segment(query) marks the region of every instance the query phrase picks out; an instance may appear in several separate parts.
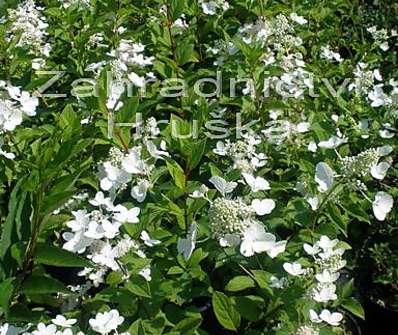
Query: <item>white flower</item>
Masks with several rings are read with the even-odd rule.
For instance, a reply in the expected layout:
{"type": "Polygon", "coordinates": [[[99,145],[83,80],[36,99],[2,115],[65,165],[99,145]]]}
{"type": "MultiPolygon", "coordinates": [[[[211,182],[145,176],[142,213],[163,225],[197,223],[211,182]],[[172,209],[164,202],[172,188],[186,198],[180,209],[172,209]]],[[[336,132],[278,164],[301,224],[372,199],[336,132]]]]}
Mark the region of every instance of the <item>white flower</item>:
{"type": "Polygon", "coordinates": [[[128,152],[127,156],[122,159],[122,166],[125,171],[132,174],[139,174],[143,173],[145,169],[145,165],[144,161],[141,160],[141,151],[139,147],[135,147],[135,148],[130,149],[129,154],[128,152]]]}
{"type": "Polygon", "coordinates": [[[379,147],[377,148],[377,152],[382,156],[386,156],[390,154],[393,150],[393,147],[389,145],[384,145],[386,146],[379,147]]]}
{"type": "Polygon", "coordinates": [[[331,313],[329,310],[325,309],[324,309],[319,316],[322,320],[333,326],[338,326],[343,319],[343,315],[340,313],[331,313]]]}
{"type": "Polygon", "coordinates": [[[223,156],[227,155],[228,152],[224,143],[225,142],[219,141],[218,141],[214,150],[213,148],[213,152],[221,156],[223,156]]]}
{"type": "Polygon", "coordinates": [[[62,236],[66,242],[63,246],[63,249],[67,250],[72,252],[81,254],[81,253],[85,252],[86,248],[90,246],[93,242],[93,239],[90,238],[86,236],[85,235],[84,231],[80,231],[75,233],[65,232],[62,236]]]}
{"type": "Polygon", "coordinates": [[[92,222],[89,222],[87,231],[83,234],[88,238],[96,240],[101,239],[104,237],[105,231],[102,225],[94,221],[90,221],[92,222]]]}
{"type": "Polygon", "coordinates": [[[384,42],[379,45],[380,49],[384,51],[388,51],[390,47],[389,48],[389,43],[386,41],[384,42]]]}
{"type": "Polygon", "coordinates": [[[210,182],[215,186],[218,191],[224,195],[227,194],[232,193],[235,188],[237,187],[237,183],[235,182],[228,182],[224,179],[223,178],[218,176],[214,176],[209,179],[210,182]]]}
{"type": "Polygon", "coordinates": [[[308,151],[315,153],[317,150],[317,144],[313,141],[311,141],[308,145],[307,150],[308,148],[308,151]]]}
{"type": "Polygon", "coordinates": [[[120,223],[118,222],[111,222],[108,220],[102,220],[102,226],[104,230],[104,236],[109,239],[112,239],[119,234],[120,223]]]}
{"type": "Polygon", "coordinates": [[[45,63],[45,60],[41,58],[34,58],[36,59],[32,59],[32,69],[34,70],[38,70],[44,67],[45,63]]]}
{"type": "Polygon", "coordinates": [[[163,139],[160,144],[160,149],[161,149],[160,151],[152,141],[148,141],[146,142],[146,146],[148,151],[151,156],[157,159],[164,159],[163,155],[164,156],[170,156],[170,155],[166,150],[166,143],[163,139]]]}
{"type": "Polygon", "coordinates": [[[221,247],[233,247],[239,245],[241,242],[241,237],[235,234],[226,234],[218,240],[221,247]]]}
{"type": "Polygon", "coordinates": [[[321,47],[321,58],[323,58],[332,61],[342,62],[343,60],[340,54],[331,50],[329,45],[321,47]]]}
{"type": "Polygon", "coordinates": [[[179,239],[178,243],[177,244],[177,249],[179,254],[183,254],[184,259],[187,260],[190,258],[195,248],[197,232],[197,226],[196,224],[192,224],[186,238],[182,239],[179,239]]]}
{"type": "Polygon", "coordinates": [[[380,107],[388,104],[392,102],[388,95],[385,94],[383,90],[383,85],[381,84],[373,87],[373,90],[368,94],[368,98],[372,101],[371,104],[372,107],[380,107]]]}
{"type": "Polygon", "coordinates": [[[313,299],[318,302],[326,302],[337,299],[336,290],[336,286],[333,284],[323,284],[315,289],[314,290],[313,295],[313,299]]]}
{"type": "Polygon", "coordinates": [[[90,200],[89,201],[90,204],[97,207],[104,206],[109,210],[112,210],[114,206],[113,205],[112,200],[109,198],[105,198],[104,194],[100,191],[101,192],[97,192],[94,199],[90,200]]]}
{"type": "Polygon", "coordinates": [[[386,139],[390,139],[394,137],[395,135],[395,133],[387,129],[383,129],[379,131],[379,133],[380,137],[386,139]]]}
{"type": "Polygon", "coordinates": [[[372,204],[374,214],[376,218],[380,221],[384,221],[388,213],[392,210],[394,201],[392,196],[387,193],[383,192],[378,192],[375,197],[375,199],[372,204]]]}
{"type": "Polygon", "coordinates": [[[319,202],[319,197],[317,196],[313,196],[315,197],[307,197],[306,200],[309,205],[310,205],[312,210],[314,211],[318,209],[319,204],[320,200],[319,202]]]}
{"type": "Polygon", "coordinates": [[[276,205],[274,200],[270,199],[256,199],[252,200],[251,206],[256,213],[257,215],[262,216],[266,214],[270,214],[272,212],[276,205]]]}
{"type": "Polygon", "coordinates": [[[332,137],[325,141],[322,141],[318,143],[318,147],[328,149],[334,149],[338,147],[343,144],[347,143],[347,139],[343,137],[336,136],[332,136],[332,137]]]}
{"type": "Polygon", "coordinates": [[[145,200],[150,184],[147,180],[142,180],[138,182],[137,185],[132,187],[131,192],[131,196],[140,203],[141,203],[145,200]]]}
{"type": "Polygon", "coordinates": [[[388,162],[384,161],[378,164],[371,167],[371,174],[375,179],[382,180],[384,179],[387,173],[387,172],[391,165],[388,162]]]}
{"type": "Polygon", "coordinates": [[[328,191],[332,186],[334,182],[334,172],[329,166],[329,165],[323,162],[321,162],[316,165],[316,169],[315,180],[318,184],[318,190],[323,193],[324,192],[328,191]]]}
{"type": "Polygon", "coordinates": [[[114,210],[117,213],[114,215],[114,219],[121,223],[136,223],[140,222],[138,216],[140,212],[140,208],[136,207],[134,207],[130,209],[128,209],[122,205],[117,205],[114,210]]]}
{"type": "Polygon", "coordinates": [[[256,192],[260,191],[269,190],[270,188],[268,181],[261,177],[254,177],[253,175],[246,173],[242,173],[243,176],[246,182],[250,187],[252,191],[252,192],[256,192]]]}
{"type": "Polygon", "coordinates": [[[67,319],[63,316],[61,315],[57,315],[55,319],[52,319],[52,323],[56,325],[61,327],[68,328],[74,325],[77,321],[77,319],[67,319]]]}
{"type": "Polygon", "coordinates": [[[0,326],[0,335],[15,335],[20,334],[20,329],[10,325],[6,323],[7,324],[3,324],[5,325],[0,326]]]}
{"type": "Polygon", "coordinates": [[[139,270],[139,275],[141,275],[145,280],[149,282],[150,281],[152,280],[151,274],[151,270],[150,266],[148,266],[144,268],[140,271],[139,270]]]}
{"type": "Polygon", "coordinates": [[[34,335],[55,335],[57,331],[57,327],[53,324],[47,326],[43,323],[39,323],[36,330],[31,333],[34,335]]]}
{"type": "MultiPolygon", "coordinates": [[[[56,335],[74,335],[72,330],[69,328],[59,331],[57,331],[56,335]]],[[[76,334],[79,335],[79,333],[82,333],[80,332],[76,334]]]]}
{"type": "Polygon", "coordinates": [[[323,249],[325,251],[327,251],[334,248],[338,243],[338,239],[330,240],[328,236],[322,235],[318,243],[319,247],[323,249]]]}
{"type": "Polygon", "coordinates": [[[274,258],[278,256],[279,254],[283,253],[286,249],[287,241],[285,240],[281,241],[279,241],[274,244],[271,248],[266,251],[269,257],[274,258]]]}
{"type": "Polygon", "coordinates": [[[296,129],[298,133],[304,133],[309,131],[311,126],[312,125],[308,122],[301,122],[296,125],[296,129]]]}
{"type": "Polygon", "coordinates": [[[290,15],[290,19],[299,24],[300,25],[306,24],[308,22],[304,17],[300,16],[296,13],[291,13],[290,15]]]}
{"type": "Polygon", "coordinates": [[[144,244],[150,247],[156,246],[157,245],[161,243],[161,241],[153,239],[151,239],[148,233],[144,230],[141,233],[140,237],[144,242],[144,244]]]}
{"type": "Polygon", "coordinates": [[[332,283],[336,281],[339,277],[340,276],[338,272],[334,273],[326,269],[324,269],[322,273],[319,273],[315,275],[316,279],[321,283],[332,283]]]}
{"type": "Polygon", "coordinates": [[[29,116],[33,116],[36,115],[36,109],[39,105],[39,101],[37,97],[31,97],[29,93],[25,91],[22,91],[20,97],[17,99],[20,103],[22,107],[22,111],[29,116]]]}
{"type": "Polygon", "coordinates": [[[207,193],[209,190],[206,185],[200,185],[202,186],[198,189],[200,190],[195,190],[190,196],[190,197],[195,198],[205,198],[207,197],[207,193]]]}
{"type": "Polygon", "coordinates": [[[131,174],[117,167],[113,166],[111,162],[105,162],[103,165],[103,169],[106,175],[106,177],[102,178],[100,182],[101,189],[105,191],[109,191],[113,188],[128,183],[131,179],[131,174]]]}
{"type": "Polygon", "coordinates": [[[321,250],[318,243],[317,243],[313,246],[310,245],[306,243],[304,243],[303,248],[307,254],[313,256],[319,253],[321,250]]]}
{"type": "Polygon", "coordinates": [[[245,230],[240,248],[240,253],[246,257],[252,256],[256,253],[260,253],[265,252],[271,249],[275,246],[276,239],[274,235],[270,233],[265,232],[264,227],[258,223],[254,223],[249,226],[249,228],[245,230]]]}
{"type": "Polygon", "coordinates": [[[303,269],[301,264],[299,263],[287,263],[287,262],[283,264],[283,266],[284,270],[293,276],[300,276],[304,274],[306,272],[305,269],[303,269]]]}
{"type": "Polygon", "coordinates": [[[117,328],[123,323],[124,319],[121,315],[120,317],[118,310],[110,310],[112,311],[102,313],[98,313],[95,318],[96,319],[91,319],[90,318],[89,323],[91,327],[94,331],[104,335],[109,333],[112,331],[116,331],[117,328]]]}
{"type": "Polygon", "coordinates": [[[316,312],[312,309],[309,310],[310,318],[311,322],[316,323],[321,323],[322,321],[322,320],[316,312]]]}
{"type": "Polygon", "coordinates": [[[2,146],[4,145],[4,141],[1,137],[0,139],[0,155],[1,155],[7,158],[8,159],[13,160],[15,158],[15,154],[8,152],[2,150],[2,146]]]}
{"type": "Polygon", "coordinates": [[[99,265],[105,266],[115,271],[119,270],[120,266],[118,264],[115,259],[116,258],[116,254],[112,248],[113,247],[109,244],[104,242],[100,244],[99,244],[98,248],[100,248],[100,250],[95,250],[95,254],[93,254],[91,258],[93,262],[99,265]]]}
{"type": "Polygon", "coordinates": [[[140,88],[142,88],[144,87],[146,83],[145,78],[138,75],[134,72],[132,72],[128,75],[128,79],[136,86],[140,88]]]}
{"type": "Polygon", "coordinates": [[[287,282],[287,279],[285,278],[280,278],[280,279],[275,276],[271,276],[270,279],[270,287],[273,288],[282,289],[286,286],[287,282]]]}
{"type": "Polygon", "coordinates": [[[207,2],[202,2],[201,6],[202,6],[203,13],[207,15],[215,15],[217,12],[217,7],[218,7],[216,2],[214,1],[211,1],[207,2]]]}

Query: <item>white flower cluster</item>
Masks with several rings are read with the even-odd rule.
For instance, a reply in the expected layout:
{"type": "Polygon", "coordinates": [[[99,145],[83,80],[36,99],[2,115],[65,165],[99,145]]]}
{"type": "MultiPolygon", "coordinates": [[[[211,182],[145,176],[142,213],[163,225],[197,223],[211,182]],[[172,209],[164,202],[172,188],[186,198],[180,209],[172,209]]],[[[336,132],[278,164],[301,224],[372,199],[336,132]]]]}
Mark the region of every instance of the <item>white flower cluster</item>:
{"type": "Polygon", "coordinates": [[[43,56],[48,57],[51,50],[50,44],[46,43],[47,35],[46,30],[48,26],[45,17],[41,14],[42,8],[37,6],[33,0],[26,0],[15,9],[10,9],[8,12],[8,18],[12,24],[10,28],[8,39],[11,40],[18,38],[16,46],[26,49],[31,54],[38,56],[43,56]]]}
{"type": "MultiPolygon", "coordinates": [[[[262,60],[267,65],[279,66],[287,73],[281,78],[273,77],[271,82],[279,82],[283,84],[278,87],[279,91],[283,89],[293,97],[301,95],[304,87],[308,87],[311,83],[308,79],[310,73],[304,70],[305,64],[303,55],[295,49],[302,45],[302,39],[294,35],[295,31],[295,26],[304,24],[308,21],[294,13],[288,18],[280,14],[273,19],[263,18],[259,18],[255,23],[248,23],[239,28],[236,37],[249,45],[258,45],[264,50],[262,60]]],[[[236,45],[232,42],[226,42],[218,40],[214,42],[214,46],[209,48],[208,52],[217,57],[214,63],[217,66],[223,65],[227,57],[234,57],[234,62],[236,62],[236,55],[239,51],[239,45],[236,45]]],[[[246,91],[251,91],[247,88],[246,91]]]]}
{"type": "MultiPolygon", "coordinates": [[[[0,325],[0,334],[3,335],[18,335],[16,334],[25,335],[84,335],[84,333],[77,328],[77,319],[68,319],[62,315],[57,315],[56,318],[51,320],[51,324],[39,323],[36,328],[30,331],[26,331],[8,324],[0,325]]],[[[128,332],[118,333],[117,328],[124,323],[124,317],[120,316],[119,311],[114,309],[107,312],[98,312],[94,318],[89,319],[89,325],[94,332],[104,335],[131,335],[128,332]]]]}
{"type": "MultiPolygon", "coordinates": [[[[248,257],[252,256],[257,253],[261,253],[265,252],[272,258],[285,251],[287,241],[281,241],[277,242],[275,236],[265,230],[264,226],[260,221],[256,219],[255,215],[262,216],[271,213],[275,206],[275,202],[271,199],[253,199],[250,205],[246,203],[240,198],[230,199],[229,195],[234,191],[238,184],[234,182],[228,182],[221,177],[215,176],[209,180],[223,196],[210,201],[207,195],[208,187],[202,186],[200,190],[194,192],[191,196],[194,198],[203,198],[209,201],[211,205],[208,214],[209,224],[214,238],[217,239],[222,247],[236,246],[240,245],[240,251],[243,256],[248,257]]],[[[261,177],[255,177],[249,174],[244,174],[244,179],[253,192],[257,192],[270,189],[267,181],[261,177]]]]}
{"type": "Polygon", "coordinates": [[[2,147],[6,142],[3,137],[3,135],[14,130],[19,125],[23,122],[23,115],[32,116],[36,115],[36,109],[39,104],[39,102],[37,98],[30,95],[30,93],[10,84],[0,80],[0,155],[8,159],[14,159],[16,154],[2,150],[2,147]]]}
{"type": "Polygon", "coordinates": [[[243,234],[245,230],[249,227],[252,220],[253,211],[250,206],[246,205],[240,198],[234,200],[221,197],[213,201],[208,213],[209,222],[214,238],[223,239],[229,235],[235,235],[239,236],[243,234]]]}
{"type": "Polygon", "coordinates": [[[397,37],[398,36],[398,32],[396,30],[392,30],[390,34],[389,33],[386,29],[379,29],[378,30],[376,26],[372,26],[367,29],[367,30],[372,36],[374,40],[376,45],[378,45],[380,49],[384,51],[388,51],[390,48],[390,44],[389,46],[388,40],[393,37],[397,37]]]}
{"type": "Polygon", "coordinates": [[[128,72],[128,66],[146,67],[153,64],[154,57],[148,57],[144,55],[145,46],[140,43],[135,43],[128,40],[122,39],[119,44],[118,48],[110,52],[109,55],[114,58],[111,63],[113,72],[114,72],[118,78],[118,74],[121,76],[127,72],[128,72]]]}
{"type": "Polygon", "coordinates": [[[9,131],[13,131],[16,127],[22,123],[23,119],[23,115],[32,116],[36,115],[36,109],[39,104],[38,98],[31,96],[29,92],[23,91],[18,87],[12,85],[4,81],[0,80],[0,134],[9,131]]]}
{"type": "MultiPolygon", "coordinates": [[[[79,275],[88,277],[96,286],[103,282],[104,277],[109,270],[125,272],[118,260],[130,251],[145,259],[145,254],[141,249],[141,245],[126,235],[120,238],[120,229],[123,224],[133,224],[139,221],[138,216],[141,211],[138,207],[128,208],[120,204],[114,205],[117,194],[126,188],[128,183],[134,182],[131,186],[131,196],[139,202],[144,202],[150,183],[150,174],[154,167],[152,162],[168,152],[158,150],[150,138],[156,136],[159,131],[156,125],[156,120],[149,119],[142,131],[149,155],[148,159],[143,159],[141,155],[142,150],[141,146],[134,146],[127,154],[114,147],[110,151],[109,160],[102,162],[99,169],[100,185],[103,190],[109,192],[110,196],[106,197],[103,192],[98,192],[94,199],[89,200],[90,205],[94,206],[93,210],[80,210],[72,212],[75,218],[66,224],[71,231],[63,233],[63,237],[66,241],[63,247],[67,250],[84,255],[98,266],[94,269],[86,267],[79,275]]],[[[158,241],[150,239],[145,230],[140,237],[147,246],[155,246],[158,241]]],[[[150,268],[144,268],[139,274],[150,280],[150,268]]]]}
{"type": "Polygon", "coordinates": [[[378,150],[374,148],[372,148],[362,152],[356,156],[348,156],[340,158],[341,166],[341,172],[344,178],[361,177],[365,177],[371,174],[379,179],[383,179],[390,165],[386,161],[387,167],[384,166],[384,164],[378,169],[378,163],[381,156],[378,150]]]}
{"type": "Polygon", "coordinates": [[[343,59],[339,53],[332,50],[329,45],[327,45],[321,47],[321,52],[320,54],[321,58],[328,60],[332,62],[336,62],[340,63],[344,60],[343,59]]]}
{"type": "Polygon", "coordinates": [[[310,325],[306,325],[299,327],[296,332],[295,335],[319,335],[319,329],[314,327],[310,325]]]}
{"type": "Polygon", "coordinates": [[[219,11],[223,12],[229,9],[229,4],[228,2],[223,0],[219,0],[207,1],[201,0],[201,2],[200,2],[202,10],[204,14],[212,16],[217,14],[219,11]]]}
{"type": "Polygon", "coordinates": [[[149,140],[143,140],[146,144],[146,150],[148,154],[147,158],[143,157],[143,147],[139,145],[132,148],[125,154],[117,148],[111,148],[109,160],[102,163],[99,168],[100,185],[102,190],[115,194],[124,189],[131,183],[131,196],[140,203],[144,201],[147,195],[147,191],[151,186],[151,174],[155,167],[155,163],[157,159],[161,159],[168,155],[165,142],[161,141],[160,149],[157,148],[153,141],[149,140]]]}
{"type": "Polygon", "coordinates": [[[261,131],[269,143],[278,146],[282,145],[286,141],[290,142],[295,141],[297,145],[301,145],[297,138],[297,135],[301,134],[306,133],[310,130],[311,124],[302,119],[299,123],[295,123],[287,119],[282,119],[283,112],[279,110],[271,110],[269,114],[270,114],[271,121],[268,122],[265,129],[261,131]]]}
{"type": "Polygon", "coordinates": [[[234,142],[227,140],[225,142],[221,141],[217,142],[216,148],[212,151],[221,156],[230,158],[233,162],[232,169],[238,169],[242,171],[242,172],[251,173],[258,168],[263,167],[266,163],[267,159],[264,153],[257,153],[257,146],[261,143],[261,139],[256,136],[247,134],[243,136],[243,138],[234,142]]]}
{"type": "MultiPolygon", "coordinates": [[[[145,47],[143,44],[124,39],[121,39],[117,48],[112,50],[106,55],[110,57],[109,60],[91,64],[85,69],[88,71],[95,71],[98,75],[106,65],[111,65],[111,70],[117,79],[122,79],[124,75],[134,73],[129,70],[130,67],[142,68],[153,64],[154,57],[148,57],[144,55],[145,47]]],[[[91,36],[90,40],[92,45],[93,45],[103,42],[103,36],[99,34],[91,36]]]]}
{"type": "Polygon", "coordinates": [[[72,211],[75,219],[65,223],[71,231],[63,233],[63,237],[66,242],[63,246],[63,248],[72,252],[82,254],[98,266],[95,269],[91,268],[86,268],[78,274],[87,277],[97,286],[104,281],[104,277],[109,270],[116,271],[123,271],[118,260],[132,250],[141,257],[145,257],[144,253],[140,248],[140,244],[126,235],[120,238],[120,227],[126,223],[137,223],[140,209],[136,207],[129,209],[121,205],[114,206],[110,198],[105,198],[103,192],[98,192],[95,198],[89,201],[96,209],[90,212],[84,210],[72,211]]]}
{"type": "MultiPolygon", "coordinates": [[[[155,57],[148,57],[144,55],[145,47],[143,44],[124,39],[121,39],[117,48],[110,51],[106,54],[111,59],[90,64],[86,67],[86,71],[93,71],[98,76],[106,66],[110,66],[110,70],[112,74],[117,80],[111,80],[111,82],[108,86],[108,99],[106,104],[108,109],[117,111],[123,106],[123,102],[120,99],[122,95],[126,90],[126,84],[124,80],[126,75],[131,84],[139,88],[143,88],[146,84],[146,80],[145,76],[140,76],[137,72],[143,68],[152,65],[155,57]]],[[[103,43],[104,37],[98,33],[90,37],[89,44],[91,46],[106,47],[103,43]]],[[[154,78],[152,71],[145,74],[149,78],[154,78]]],[[[116,30],[119,32],[123,32],[125,28],[121,27],[116,30]]],[[[128,93],[131,94],[132,87],[128,85],[128,93]]]]}
{"type": "MultiPolygon", "coordinates": [[[[303,247],[306,253],[313,258],[313,267],[305,268],[298,262],[290,263],[284,263],[283,268],[291,275],[295,277],[305,277],[316,282],[309,288],[309,295],[315,303],[320,303],[324,307],[326,303],[337,300],[336,288],[336,282],[340,276],[339,271],[346,266],[346,262],[342,257],[346,249],[338,247],[339,242],[337,239],[331,240],[326,236],[321,236],[320,240],[313,245],[305,243],[303,247]]],[[[305,334],[304,330],[306,327],[313,330],[317,335],[317,329],[316,325],[324,322],[332,326],[338,326],[343,318],[343,314],[335,312],[333,313],[327,309],[323,309],[319,315],[315,310],[311,309],[309,312],[310,319],[313,324],[303,326],[301,330],[297,334],[305,334]]]]}
{"type": "MultiPolygon", "coordinates": [[[[376,218],[380,221],[384,221],[387,215],[393,209],[393,200],[392,196],[384,192],[378,192],[374,201],[370,200],[368,196],[363,192],[367,190],[366,186],[360,178],[370,176],[378,180],[384,179],[392,163],[390,159],[380,162],[379,161],[381,157],[389,155],[393,150],[392,146],[387,145],[373,149],[369,149],[361,153],[356,156],[343,158],[339,156],[341,174],[339,175],[325,162],[318,163],[316,167],[315,181],[318,185],[318,191],[324,193],[331,190],[335,182],[335,178],[341,178],[344,185],[354,190],[360,191],[368,201],[372,203],[373,211],[376,218]]],[[[298,191],[304,194],[314,210],[318,209],[319,200],[319,196],[313,197],[307,195],[304,185],[299,185],[298,191]]]]}
{"type": "Polygon", "coordinates": [[[392,79],[387,84],[393,88],[389,94],[386,93],[385,86],[387,86],[383,81],[383,77],[378,69],[372,70],[368,69],[369,65],[365,63],[361,62],[358,63],[354,72],[354,80],[348,87],[350,91],[355,90],[355,93],[359,96],[364,95],[371,104],[372,107],[382,107],[384,106],[394,108],[396,104],[397,97],[398,91],[397,87],[398,83],[392,79]]]}
{"type": "Polygon", "coordinates": [[[244,42],[248,44],[258,43],[264,47],[268,47],[270,52],[273,48],[273,50],[286,52],[290,48],[300,46],[302,42],[301,38],[293,35],[295,30],[294,27],[295,24],[304,24],[305,19],[296,15],[292,17],[288,18],[281,13],[272,19],[264,18],[260,18],[254,23],[246,24],[238,30],[244,42]]]}

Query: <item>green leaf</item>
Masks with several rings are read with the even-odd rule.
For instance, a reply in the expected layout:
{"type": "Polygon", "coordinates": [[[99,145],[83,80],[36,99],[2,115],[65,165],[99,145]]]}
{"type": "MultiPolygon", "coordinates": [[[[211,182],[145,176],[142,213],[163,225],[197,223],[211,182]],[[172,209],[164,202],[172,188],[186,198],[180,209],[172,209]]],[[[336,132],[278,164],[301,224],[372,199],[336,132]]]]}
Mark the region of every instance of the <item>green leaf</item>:
{"type": "Polygon", "coordinates": [[[126,283],[125,287],[131,292],[138,296],[139,296],[147,298],[151,298],[151,294],[149,285],[147,281],[143,278],[140,276],[133,276],[128,283],[126,283]]]}
{"type": "Polygon", "coordinates": [[[213,309],[217,319],[224,328],[231,330],[237,331],[240,324],[241,319],[239,314],[235,308],[230,298],[221,292],[215,291],[213,295],[212,300],[213,309]]]}
{"type": "Polygon", "coordinates": [[[365,315],[364,310],[360,303],[355,299],[353,298],[351,298],[346,300],[342,303],[342,307],[346,309],[346,310],[350,312],[354,315],[362,319],[365,319],[365,315]]]}
{"type": "Polygon", "coordinates": [[[177,61],[180,66],[182,66],[188,63],[193,62],[197,62],[198,60],[194,47],[194,44],[190,41],[186,39],[182,41],[178,44],[176,52],[177,56],[177,61]]]}
{"type": "Polygon", "coordinates": [[[340,299],[343,300],[350,297],[352,294],[354,286],[354,279],[351,279],[351,280],[345,283],[342,289],[342,292],[340,296],[340,299]]]}
{"type": "Polygon", "coordinates": [[[193,333],[200,325],[203,319],[199,318],[186,318],[177,323],[177,325],[171,330],[179,333],[180,334],[188,335],[193,333]]]}
{"type": "Polygon", "coordinates": [[[147,334],[143,326],[142,320],[140,319],[138,319],[131,325],[129,329],[129,333],[133,335],[145,335],[147,334]]]}
{"type": "Polygon", "coordinates": [[[228,291],[235,292],[244,290],[255,286],[255,281],[254,283],[253,279],[248,276],[239,276],[235,277],[229,281],[225,288],[228,291]]]}
{"type": "Polygon", "coordinates": [[[260,288],[264,290],[272,296],[273,294],[272,288],[269,286],[270,274],[262,270],[252,270],[252,272],[254,276],[254,278],[260,288]]]}
{"type": "Polygon", "coordinates": [[[46,197],[43,203],[43,205],[42,214],[46,215],[59,208],[69,200],[72,196],[76,194],[76,193],[75,189],[71,191],[66,191],[51,195],[46,197]]]}
{"type": "Polygon", "coordinates": [[[188,143],[186,150],[187,149],[189,153],[188,160],[188,167],[191,171],[192,170],[198,166],[201,161],[202,158],[205,151],[206,145],[206,139],[193,143],[189,142],[188,143]]]}
{"type": "Polygon", "coordinates": [[[170,0],[171,18],[172,16],[173,21],[177,20],[183,13],[185,6],[185,0],[170,0]]]}
{"type": "Polygon", "coordinates": [[[186,179],[184,171],[178,163],[172,160],[168,159],[166,163],[169,171],[177,187],[181,188],[179,189],[184,189],[186,184],[186,179]]]}
{"type": "Polygon", "coordinates": [[[261,297],[255,296],[239,296],[233,298],[236,308],[242,317],[250,321],[257,321],[260,317],[261,314],[264,310],[264,301],[261,297]]]}
{"type": "Polygon", "coordinates": [[[61,267],[92,267],[93,265],[90,261],[71,252],[61,248],[53,246],[42,244],[37,247],[35,258],[35,263],[61,267]]]}
{"type": "Polygon", "coordinates": [[[44,294],[59,293],[63,293],[68,294],[72,292],[67,289],[63,283],[53,278],[46,276],[32,275],[24,282],[22,290],[28,295],[32,294],[39,295],[44,294]]]}
{"type": "Polygon", "coordinates": [[[14,288],[14,278],[8,278],[1,283],[0,284],[0,306],[2,309],[6,317],[8,316],[9,310],[10,302],[14,288]]]}
{"type": "Polygon", "coordinates": [[[6,254],[12,243],[16,241],[16,228],[15,224],[18,208],[19,201],[18,200],[21,190],[21,186],[26,178],[24,177],[17,182],[11,193],[9,202],[8,207],[8,214],[5,222],[2,228],[2,236],[0,242],[0,258],[3,259],[6,254]]]}

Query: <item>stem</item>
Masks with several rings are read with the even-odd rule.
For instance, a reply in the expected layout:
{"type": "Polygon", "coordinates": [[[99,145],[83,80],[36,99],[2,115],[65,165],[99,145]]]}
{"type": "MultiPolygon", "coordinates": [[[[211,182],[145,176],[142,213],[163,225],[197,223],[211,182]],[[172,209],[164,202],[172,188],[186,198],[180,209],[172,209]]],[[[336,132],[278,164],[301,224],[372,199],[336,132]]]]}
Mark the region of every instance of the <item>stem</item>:
{"type": "Polygon", "coordinates": [[[173,36],[172,32],[172,28],[173,22],[170,11],[170,7],[167,3],[166,7],[167,9],[167,25],[170,41],[171,45],[171,49],[173,57],[174,62],[177,64],[176,46],[176,42],[173,36]]]}

